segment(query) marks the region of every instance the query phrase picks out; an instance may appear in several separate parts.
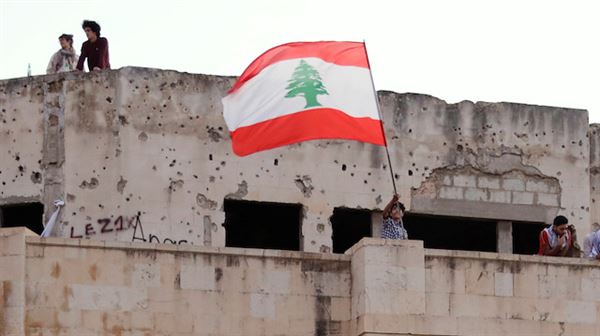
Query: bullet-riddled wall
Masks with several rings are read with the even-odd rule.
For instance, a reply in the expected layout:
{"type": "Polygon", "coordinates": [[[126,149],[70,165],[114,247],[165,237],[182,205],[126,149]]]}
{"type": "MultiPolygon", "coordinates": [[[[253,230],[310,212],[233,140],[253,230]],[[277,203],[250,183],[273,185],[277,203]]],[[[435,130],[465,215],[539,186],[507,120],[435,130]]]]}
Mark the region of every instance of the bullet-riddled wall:
{"type": "MultiPolygon", "coordinates": [[[[235,199],[302,204],[301,250],[330,252],[332,247],[332,227],[329,221],[335,207],[381,210],[393,192],[384,148],[368,144],[341,140],[307,142],[241,157],[234,156],[222,114],[221,100],[235,78],[191,74],[143,68],[125,68],[118,70],[83,74],[73,73],[0,81],[0,148],[3,158],[0,162],[0,205],[36,201],[44,203],[46,219],[53,212],[53,199],[62,198],[67,202],[53,235],[108,240],[130,241],[141,234],[135,227],[143,227],[145,238],[151,234],[161,241],[185,242],[197,245],[225,246],[224,199],[235,199]]],[[[582,110],[504,103],[465,103],[451,104],[427,95],[379,92],[395,177],[401,198],[412,212],[418,213],[518,221],[548,222],[558,213],[568,216],[581,232],[587,233],[595,219],[590,217],[590,206],[595,214],[590,187],[590,147],[587,112],[582,110]]]]}

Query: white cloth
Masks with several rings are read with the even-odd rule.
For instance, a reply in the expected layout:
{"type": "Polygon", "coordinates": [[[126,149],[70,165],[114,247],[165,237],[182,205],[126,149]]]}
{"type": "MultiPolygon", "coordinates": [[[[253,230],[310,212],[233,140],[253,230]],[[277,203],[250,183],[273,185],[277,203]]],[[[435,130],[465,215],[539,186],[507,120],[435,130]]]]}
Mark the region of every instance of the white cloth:
{"type": "Polygon", "coordinates": [[[595,260],[600,254],[600,230],[595,232],[588,234],[584,240],[584,256],[589,259],[595,260]]]}
{"type": "Polygon", "coordinates": [[[49,237],[52,231],[58,217],[61,207],[65,205],[64,201],[60,200],[55,200],[54,203],[56,209],[53,214],[52,214],[41,235],[41,237],[49,237]]]}

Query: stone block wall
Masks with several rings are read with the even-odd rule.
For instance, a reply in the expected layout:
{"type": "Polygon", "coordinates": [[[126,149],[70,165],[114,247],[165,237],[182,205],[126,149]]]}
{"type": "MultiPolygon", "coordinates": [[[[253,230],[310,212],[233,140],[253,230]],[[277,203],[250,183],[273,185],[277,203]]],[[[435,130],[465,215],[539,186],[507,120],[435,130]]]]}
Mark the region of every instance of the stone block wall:
{"type": "Polygon", "coordinates": [[[341,255],[328,255],[277,251],[205,248],[149,244],[136,244],[68,239],[40,239],[35,237],[27,240],[26,284],[25,331],[28,335],[45,334],[50,331],[64,335],[231,335],[349,335],[351,277],[349,257],[341,255]]]}
{"type": "Polygon", "coordinates": [[[0,229],[0,335],[182,335],[457,335],[597,335],[600,331],[600,265],[586,260],[423,249],[422,242],[364,239],[342,255],[250,249],[202,247],[164,244],[146,244],[58,238],[40,239],[24,229],[0,229]]]}

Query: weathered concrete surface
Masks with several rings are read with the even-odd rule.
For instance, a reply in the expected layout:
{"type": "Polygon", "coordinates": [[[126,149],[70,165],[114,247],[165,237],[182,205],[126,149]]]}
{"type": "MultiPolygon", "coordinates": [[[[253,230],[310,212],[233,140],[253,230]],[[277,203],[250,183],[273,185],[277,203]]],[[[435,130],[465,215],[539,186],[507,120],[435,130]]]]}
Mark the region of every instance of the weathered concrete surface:
{"type": "Polygon", "coordinates": [[[80,239],[26,237],[28,231],[20,229],[0,229],[0,309],[0,334],[5,335],[135,335],[140,334],[163,335],[454,335],[598,335],[600,331],[600,268],[596,262],[578,259],[423,249],[422,242],[363,239],[343,255],[251,249],[203,247],[183,245],[108,242],[80,239]]]}
{"type": "MultiPolygon", "coordinates": [[[[381,209],[392,193],[389,170],[383,147],[349,141],[313,141],[259,153],[243,158],[233,156],[220,101],[233,82],[234,78],[191,74],[143,68],[125,68],[118,70],[83,74],[75,73],[0,81],[0,99],[4,123],[0,124],[0,146],[4,160],[0,161],[1,203],[23,200],[43,200],[47,210],[53,199],[62,195],[67,204],[54,234],[58,236],[127,241],[149,239],[149,234],[161,241],[212,246],[225,246],[223,202],[225,198],[302,204],[304,208],[301,249],[305,251],[331,251],[332,244],[330,218],[335,207],[381,209]],[[138,214],[144,229],[144,238],[134,228],[138,214]]],[[[379,92],[393,165],[402,199],[412,212],[508,220],[548,222],[558,213],[565,214],[585,235],[591,224],[590,209],[594,193],[590,188],[590,153],[596,150],[589,142],[587,111],[506,103],[447,103],[431,96],[379,92]]]]}

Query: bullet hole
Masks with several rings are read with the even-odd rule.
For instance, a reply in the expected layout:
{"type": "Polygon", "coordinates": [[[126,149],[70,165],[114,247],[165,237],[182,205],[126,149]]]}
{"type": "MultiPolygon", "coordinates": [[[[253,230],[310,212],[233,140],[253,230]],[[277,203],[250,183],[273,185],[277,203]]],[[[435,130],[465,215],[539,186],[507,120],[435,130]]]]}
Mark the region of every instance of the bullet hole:
{"type": "Polygon", "coordinates": [[[221,166],[225,166],[226,164],[226,162],[224,161],[222,161],[220,162],[221,166]]]}
{"type": "Polygon", "coordinates": [[[181,189],[183,186],[184,185],[184,181],[179,179],[180,180],[174,180],[170,179],[170,183],[168,188],[169,192],[175,192],[177,189],[181,189]]]}
{"type": "Polygon", "coordinates": [[[25,171],[25,167],[21,165],[19,165],[18,168],[19,172],[23,173],[25,171]]]}
{"type": "Polygon", "coordinates": [[[408,133],[412,133],[412,129],[409,129],[408,133]]]}
{"type": "Polygon", "coordinates": [[[366,184],[369,182],[366,180],[363,181],[365,185],[366,184]]]}
{"type": "Polygon", "coordinates": [[[91,178],[89,182],[84,180],[80,185],[79,187],[82,189],[95,189],[99,184],[99,180],[94,177],[92,178],[91,178]]]}
{"type": "Polygon", "coordinates": [[[399,179],[399,175],[398,174],[394,174],[394,177],[395,179],[399,179]]]}
{"type": "Polygon", "coordinates": [[[196,179],[198,179],[198,175],[194,174],[193,173],[193,177],[196,179]]]}
{"type": "Polygon", "coordinates": [[[300,190],[306,198],[310,198],[312,194],[312,190],[314,190],[314,188],[312,185],[312,180],[310,176],[306,175],[305,175],[301,177],[297,175],[295,180],[294,181],[296,185],[300,190]]]}
{"type": "Polygon", "coordinates": [[[158,123],[158,127],[162,127],[162,123],[158,123]]]}
{"type": "Polygon", "coordinates": [[[112,98],[110,97],[106,97],[106,101],[109,103],[112,103],[112,98]]]}
{"type": "Polygon", "coordinates": [[[413,175],[413,171],[412,170],[408,170],[408,175],[411,176],[413,175]]]}
{"type": "Polygon", "coordinates": [[[318,224],[317,227],[317,232],[320,233],[324,232],[325,228],[325,225],[323,224],[318,224]]]}
{"type": "Polygon", "coordinates": [[[215,177],[213,176],[209,176],[209,182],[212,183],[215,181],[215,177]]]}
{"type": "Polygon", "coordinates": [[[212,142],[219,142],[222,138],[222,136],[219,131],[212,127],[209,127],[207,130],[208,135],[212,142]]]}
{"type": "Polygon", "coordinates": [[[19,154],[16,154],[15,156],[15,160],[18,161],[20,161],[20,157],[19,154]]]}
{"type": "Polygon", "coordinates": [[[211,210],[215,210],[217,207],[217,202],[207,198],[206,196],[200,193],[199,192],[196,196],[196,201],[197,205],[204,209],[211,210]]]}
{"type": "Polygon", "coordinates": [[[278,166],[278,159],[274,159],[274,165],[277,166],[278,166]]]}
{"type": "Polygon", "coordinates": [[[121,125],[124,126],[128,124],[128,122],[125,116],[121,115],[119,115],[118,118],[121,125]]]}
{"type": "Polygon", "coordinates": [[[347,167],[346,168],[346,164],[342,164],[342,171],[346,171],[347,167]]]}
{"type": "Polygon", "coordinates": [[[173,167],[176,163],[176,160],[175,159],[173,160],[172,161],[169,165],[169,167],[173,167]]]}
{"type": "Polygon", "coordinates": [[[117,191],[121,194],[123,194],[123,191],[126,186],[128,181],[126,180],[121,176],[120,175],[120,179],[117,183],[117,191]]]}
{"type": "Polygon", "coordinates": [[[155,172],[157,169],[157,168],[154,164],[152,168],[155,172]]]}
{"type": "Polygon", "coordinates": [[[31,178],[32,182],[37,184],[42,182],[42,176],[40,172],[33,171],[31,175],[31,178]]]}
{"type": "Polygon", "coordinates": [[[351,173],[350,176],[353,177],[354,175],[354,173],[351,173]]]}
{"type": "Polygon", "coordinates": [[[213,159],[213,155],[211,154],[209,154],[209,161],[212,161],[213,159]]]}
{"type": "Polygon", "coordinates": [[[458,146],[457,144],[456,150],[460,152],[461,151],[463,151],[463,146],[459,144],[458,146]]]}

